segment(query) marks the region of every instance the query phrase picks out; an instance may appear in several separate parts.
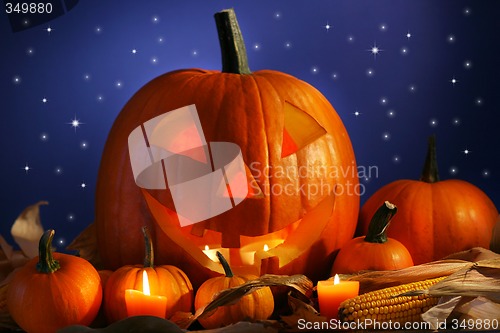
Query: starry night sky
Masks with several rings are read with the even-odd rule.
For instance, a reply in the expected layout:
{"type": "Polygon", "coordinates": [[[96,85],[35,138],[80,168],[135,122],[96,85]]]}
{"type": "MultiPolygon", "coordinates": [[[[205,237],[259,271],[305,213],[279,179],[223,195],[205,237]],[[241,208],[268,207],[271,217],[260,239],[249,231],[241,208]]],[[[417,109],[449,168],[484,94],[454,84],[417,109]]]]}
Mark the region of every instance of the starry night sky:
{"type": "Polygon", "coordinates": [[[396,179],[419,177],[425,157],[428,135],[436,134],[441,179],[459,178],[477,185],[500,207],[499,100],[500,1],[422,0],[282,0],[198,1],[188,0],[108,1],[86,0],[79,3],[65,15],[25,30],[14,33],[5,12],[0,13],[0,86],[2,105],[0,109],[1,186],[0,193],[1,234],[10,241],[10,226],[24,208],[43,199],[50,203],[40,209],[43,227],[56,229],[57,246],[61,250],[94,219],[94,197],[98,167],[107,134],[115,118],[129,98],[148,81],[170,70],[195,67],[220,70],[220,54],[213,14],[225,8],[234,7],[245,39],[251,70],[272,69],[288,73],[312,84],[328,98],[341,117],[351,137],[359,166],[378,166],[378,176],[361,180],[366,189],[362,202],[378,188],[396,179]]]}

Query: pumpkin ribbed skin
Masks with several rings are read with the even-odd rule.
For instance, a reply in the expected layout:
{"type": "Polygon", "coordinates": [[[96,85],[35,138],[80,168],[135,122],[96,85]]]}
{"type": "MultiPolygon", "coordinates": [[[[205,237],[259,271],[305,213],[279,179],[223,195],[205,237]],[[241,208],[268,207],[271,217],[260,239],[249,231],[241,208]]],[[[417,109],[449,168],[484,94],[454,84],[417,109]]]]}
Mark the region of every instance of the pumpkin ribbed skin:
{"type": "Polygon", "coordinates": [[[189,312],[191,311],[193,300],[193,291],[192,286],[188,278],[181,270],[176,267],[167,265],[152,267],[136,266],[126,266],[122,267],[111,274],[106,283],[104,294],[104,310],[109,323],[114,322],[127,317],[127,310],[125,304],[125,290],[132,289],[142,291],[143,285],[142,277],[144,270],[147,271],[151,295],[166,296],[167,302],[165,317],[167,319],[171,317],[176,311],[189,312]]]}
{"type": "Polygon", "coordinates": [[[403,243],[411,254],[415,264],[420,264],[440,259],[450,254],[479,246],[488,248],[498,211],[487,195],[475,186],[467,182],[459,180],[446,180],[433,183],[411,180],[398,180],[383,187],[370,197],[363,206],[360,213],[359,233],[366,232],[370,218],[383,201],[387,200],[398,206],[398,213],[393,219],[387,234],[403,243]]]}
{"type": "MultiPolygon", "coordinates": [[[[197,319],[203,327],[207,329],[217,328],[227,326],[249,318],[253,320],[264,320],[269,318],[273,312],[274,308],[274,300],[273,295],[269,287],[264,287],[242,298],[235,304],[217,308],[212,314],[197,319]]],[[[256,276],[246,275],[248,276],[236,276],[228,277],[224,276],[212,278],[204,282],[198,290],[195,299],[195,310],[208,304],[212,299],[215,294],[223,290],[241,285],[250,280],[256,279],[256,276]]]]}
{"type": "Polygon", "coordinates": [[[99,275],[90,263],[79,257],[58,253],[54,253],[53,258],[59,261],[61,268],[53,273],[39,273],[36,268],[38,257],[31,260],[16,273],[9,285],[7,296],[7,303],[10,315],[23,330],[30,333],[53,333],[63,327],[76,324],[83,325],[89,325],[95,318],[101,305],[102,295],[102,289],[99,275]]]}
{"type": "MultiPolygon", "coordinates": [[[[310,85],[292,76],[272,70],[231,72],[196,69],[186,69],[170,72],[154,79],[143,87],[132,97],[119,114],[109,134],[104,150],[99,171],[96,195],[96,222],[100,255],[106,267],[111,269],[141,261],[141,236],[129,231],[146,225],[154,232],[158,264],[170,264],[179,267],[189,275],[195,287],[217,273],[186,249],[178,240],[179,236],[169,232],[167,227],[154,219],[139,187],[135,184],[129,159],[128,136],[136,127],[161,114],[192,104],[196,107],[207,142],[231,142],[239,145],[244,162],[264,195],[257,198],[248,198],[229,211],[198,224],[206,230],[222,233],[221,247],[239,248],[240,236],[255,237],[282,230],[300,219],[328,196],[335,186],[343,192],[335,197],[335,205],[326,225],[312,240],[300,257],[274,268],[265,268],[253,274],[276,273],[287,274],[306,273],[312,280],[327,276],[332,263],[332,253],[353,237],[359,206],[357,169],[350,140],[342,122],[332,106],[320,92],[310,85]],[[284,107],[287,102],[308,114],[324,129],[326,133],[290,155],[282,158],[282,148],[284,132],[284,107]],[[275,175],[280,170],[308,170],[314,174],[305,175],[275,175]],[[319,170],[327,170],[327,176],[313,172],[319,170]],[[315,194],[310,188],[317,188],[315,194]]],[[[192,234],[186,226],[182,231],[183,237],[200,249],[206,244],[216,243],[192,234]]],[[[172,209],[173,205],[168,191],[149,191],[159,202],[172,209]]],[[[287,253],[286,246],[293,248],[295,244],[287,244],[281,253],[287,253]]],[[[244,54],[244,46],[240,45],[237,50],[244,54]]],[[[238,58],[242,64],[245,59],[238,58]]],[[[197,203],[193,201],[193,210],[197,203]]],[[[233,27],[238,23],[227,25],[233,27]]]]}

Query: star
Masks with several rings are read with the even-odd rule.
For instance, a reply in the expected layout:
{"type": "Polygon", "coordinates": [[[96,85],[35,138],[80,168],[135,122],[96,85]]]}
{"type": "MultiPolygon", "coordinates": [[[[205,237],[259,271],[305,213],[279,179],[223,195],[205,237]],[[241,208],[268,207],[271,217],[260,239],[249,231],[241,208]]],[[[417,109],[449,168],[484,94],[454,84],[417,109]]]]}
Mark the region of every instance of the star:
{"type": "Polygon", "coordinates": [[[488,178],[490,175],[490,171],[486,169],[482,171],[482,174],[484,178],[488,178]]]}
{"type": "Polygon", "coordinates": [[[280,12],[276,12],[274,15],[275,19],[280,19],[281,17],[281,13],[280,12]]]}
{"type": "Polygon", "coordinates": [[[158,24],[160,20],[158,16],[153,16],[152,18],[152,22],[156,24],[157,22],[158,24]]]}
{"type": "Polygon", "coordinates": [[[332,27],[328,22],[328,20],[325,26],[324,24],[324,28],[326,29],[327,33],[332,27]]]}
{"type": "Polygon", "coordinates": [[[100,26],[96,26],[98,27],[95,27],[95,32],[96,34],[100,34],[102,32],[102,28],[100,26]]]}
{"type": "Polygon", "coordinates": [[[385,141],[389,141],[391,137],[390,133],[388,132],[384,132],[382,135],[382,139],[385,141]]]}
{"type": "Polygon", "coordinates": [[[42,103],[46,104],[48,101],[48,99],[44,97],[45,98],[42,98],[41,102],[42,100],[42,103]]]}
{"type": "MultiPolygon", "coordinates": [[[[118,88],[122,88],[123,84],[121,81],[116,81],[115,86],[118,88]]],[[[152,58],[154,59],[156,59],[157,58],[152,58]]],[[[155,64],[156,60],[154,62],[155,64]]],[[[153,60],[152,61],[153,63],[153,60]]]]}
{"type": "Polygon", "coordinates": [[[63,171],[61,167],[56,167],[54,170],[55,174],[58,175],[62,174],[63,171]]]}
{"type": "Polygon", "coordinates": [[[34,48],[31,47],[26,50],[27,55],[31,56],[32,55],[34,54],[34,48]]]}
{"type": "Polygon", "coordinates": [[[68,221],[74,221],[75,219],[75,215],[73,213],[69,213],[67,216],[68,221]]]}
{"type": "Polygon", "coordinates": [[[82,150],[84,150],[88,148],[88,143],[86,141],[82,141],[84,142],[81,142],[80,146],[82,150]]]}
{"type": "Polygon", "coordinates": [[[83,181],[80,185],[81,188],[84,189],[87,187],[86,183],[84,182],[83,181]]]}
{"type": "Polygon", "coordinates": [[[161,44],[164,42],[164,38],[161,36],[159,37],[158,38],[158,43],[161,44]]]}
{"type": "Polygon", "coordinates": [[[415,85],[410,85],[408,89],[411,93],[414,93],[416,90],[417,89],[415,85]]]}
{"type": "Polygon", "coordinates": [[[354,43],[354,36],[350,35],[347,37],[348,42],[352,43],[353,41],[354,43]]]}
{"type": "Polygon", "coordinates": [[[14,84],[18,85],[18,84],[22,83],[20,82],[22,81],[20,76],[19,75],[15,75],[17,76],[14,76],[12,80],[14,84]]]}
{"type": "Polygon", "coordinates": [[[357,117],[361,115],[362,113],[356,110],[353,114],[356,116],[354,117],[357,117]]]}
{"type": "Polygon", "coordinates": [[[84,74],[83,78],[85,81],[89,81],[91,77],[90,74],[84,74]]]}
{"type": "Polygon", "coordinates": [[[447,41],[450,43],[454,43],[455,41],[455,37],[454,35],[450,35],[447,37],[447,41]]]}
{"type": "Polygon", "coordinates": [[[76,118],[76,114],[74,118],[69,124],[73,127],[74,127],[76,133],[76,130],[79,126],[83,124],[84,123],[82,123],[76,118]]]}
{"type": "Polygon", "coordinates": [[[373,77],[375,74],[375,73],[374,69],[370,68],[369,67],[366,71],[366,75],[369,77],[373,77]]]}
{"type": "Polygon", "coordinates": [[[468,149],[466,149],[462,151],[465,155],[467,155],[471,153],[472,152],[468,149]]]}
{"type": "Polygon", "coordinates": [[[26,174],[31,170],[33,169],[27,164],[29,163],[26,163],[23,169],[25,170],[26,174]]]}
{"type": "Polygon", "coordinates": [[[50,25],[45,29],[44,29],[50,36],[51,33],[54,29],[50,27],[50,25]]]}
{"type": "Polygon", "coordinates": [[[483,103],[483,99],[479,97],[475,100],[475,103],[477,106],[481,106],[483,103]]]}
{"type": "Polygon", "coordinates": [[[469,16],[471,13],[471,12],[470,8],[466,7],[465,9],[464,7],[463,13],[465,16],[469,16]]]}
{"type": "Polygon", "coordinates": [[[459,82],[454,76],[453,76],[451,80],[448,82],[451,82],[454,87],[455,85],[455,84],[459,82]]]}
{"type": "Polygon", "coordinates": [[[151,63],[154,65],[156,65],[158,62],[159,61],[157,57],[152,57],[151,59],[151,63]]]}
{"type": "Polygon", "coordinates": [[[314,75],[315,74],[319,72],[319,68],[315,66],[314,65],[311,69],[311,71],[314,75]]]}
{"type": "Polygon", "coordinates": [[[387,113],[387,116],[390,118],[394,118],[396,116],[396,112],[395,111],[391,109],[391,111],[390,109],[387,113]]]}
{"type": "Polygon", "coordinates": [[[384,24],[381,24],[379,28],[380,28],[380,31],[386,31],[387,29],[387,25],[383,23],[384,24]]]}
{"type": "Polygon", "coordinates": [[[98,95],[96,98],[98,102],[102,102],[104,99],[103,95],[98,95]]]}
{"type": "Polygon", "coordinates": [[[255,43],[253,46],[253,49],[257,51],[258,49],[259,51],[261,47],[259,43],[255,43]]]}
{"type": "Polygon", "coordinates": [[[291,42],[285,42],[285,44],[284,45],[286,49],[290,49],[292,46],[291,42]]]}
{"type": "Polygon", "coordinates": [[[450,174],[455,175],[458,173],[458,168],[454,166],[452,166],[451,168],[450,166],[449,172],[450,174]]]}
{"type": "Polygon", "coordinates": [[[335,72],[331,74],[331,78],[334,80],[338,79],[338,73],[335,73],[335,72]]]}
{"type": "Polygon", "coordinates": [[[198,51],[197,50],[193,50],[192,53],[193,56],[197,56],[198,55],[198,51]]]}
{"type": "Polygon", "coordinates": [[[456,126],[460,125],[460,120],[459,118],[455,118],[452,120],[452,124],[456,126]]]}
{"type": "Polygon", "coordinates": [[[404,55],[408,54],[409,50],[407,49],[409,48],[403,47],[401,49],[401,54],[404,55]]]}
{"type": "Polygon", "coordinates": [[[408,31],[406,35],[407,39],[410,39],[412,36],[412,34],[408,31]]]}
{"type": "Polygon", "coordinates": [[[132,54],[137,54],[137,52],[138,52],[136,48],[133,48],[131,51],[132,54]]]}
{"type": "Polygon", "coordinates": [[[40,138],[40,140],[44,142],[48,141],[49,136],[48,135],[47,133],[41,133],[40,138]]]}
{"type": "Polygon", "coordinates": [[[466,60],[464,63],[464,68],[469,69],[472,67],[472,62],[470,60],[466,60]]]}
{"type": "Polygon", "coordinates": [[[399,163],[400,161],[400,157],[397,155],[393,156],[393,159],[392,159],[394,163],[399,163]]]}
{"type": "Polygon", "coordinates": [[[433,118],[433,119],[430,120],[429,123],[431,127],[436,127],[438,124],[438,120],[433,118]]]}
{"type": "Polygon", "coordinates": [[[376,44],[375,42],[374,44],[368,51],[372,53],[375,59],[377,55],[382,51],[383,51],[383,50],[379,48],[376,44]]]}
{"type": "Polygon", "coordinates": [[[380,102],[381,105],[385,105],[388,104],[388,99],[385,97],[381,97],[380,102]]]}

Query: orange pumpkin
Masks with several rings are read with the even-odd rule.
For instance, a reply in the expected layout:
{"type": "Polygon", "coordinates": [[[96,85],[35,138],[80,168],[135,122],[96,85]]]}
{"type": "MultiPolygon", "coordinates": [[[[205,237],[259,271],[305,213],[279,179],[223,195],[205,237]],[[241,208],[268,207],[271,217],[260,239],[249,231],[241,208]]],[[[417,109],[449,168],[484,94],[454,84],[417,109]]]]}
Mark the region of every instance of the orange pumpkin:
{"type": "Polygon", "coordinates": [[[104,292],[104,308],[107,320],[111,323],[128,317],[125,299],[125,290],[131,289],[143,291],[143,270],[147,273],[151,295],[165,296],[167,300],[166,314],[164,318],[169,319],[176,311],[190,312],[192,307],[193,299],[193,289],[190,281],[184,272],[177,267],[168,265],[154,266],[154,252],[149,231],[145,227],[142,229],[146,247],[144,261],[144,265],[130,265],[124,266],[113,272],[107,280],[104,292]]]}
{"type": "MultiPolygon", "coordinates": [[[[266,273],[292,274],[304,273],[314,280],[328,275],[333,259],[332,254],[354,236],[359,205],[359,186],[355,159],[350,140],[341,120],[325,97],[312,86],[294,77],[277,71],[267,70],[251,72],[248,67],[244,45],[233,11],[225,11],[216,15],[223,57],[223,71],[191,69],[173,71],[154,79],[139,90],[125,106],[117,118],[109,134],[104,150],[99,171],[96,195],[96,221],[100,256],[105,265],[112,269],[141,260],[140,248],[141,240],[132,230],[144,224],[156,232],[157,263],[177,265],[190,276],[194,285],[198,286],[209,277],[223,273],[215,257],[206,256],[206,250],[218,249],[226,255],[235,272],[259,275],[266,273]],[[128,136],[138,126],[160,114],[192,104],[196,106],[207,142],[233,142],[241,148],[250,190],[249,196],[234,208],[205,221],[183,227],[179,224],[169,191],[142,190],[135,184],[129,156],[128,136]],[[266,243],[269,247],[269,251],[263,251],[266,243]]],[[[193,202],[193,210],[199,203],[193,202]]]]}
{"type": "Polygon", "coordinates": [[[331,275],[338,274],[352,274],[364,270],[395,270],[413,266],[413,261],[409,252],[403,244],[396,240],[388,237],[386,233],[390,222],[397,211],[396,206],[386,201],[375,213],[372,218],[368,230],[367,235],[354,238],[341,249],[336,257],[332,270],[331,275]]]}
{"type": "Polygon", "coordinates": [[[388,236],[397,239],[407,247],[415,264],[419,264],[440,259],[452,253],[469,249],[473,247],[481,247],[488,248],[498,212],[493,203],[484,192],[468,182],[455,179],[440,181],[437,166],[435,137],[430,137],[427,158],[420,181],[412,180],[398,180],[383,187],[373,194],[363,206],[360,213],[358,234],[366,233],[371,216],[385,199],[398,206],[399,212],[392,221],[388,236]]]}
{"type": "MultiPolygon", "coordinates": [[[[270,287],[265,287],[257,290],[250,294],[243,297],[235,304],[218,307],[216,310],[198,318],[199,323],[206,329],[210,329],[217,328],[233,324],[246,319],[255,320],[264,320],[269,318],[273,312],[274,308],[274,299],[270,287]]],[[[227,261],[221,253],[217,251],[217,256],[225,272],[225,276],[215,277],[204,282],[197,291],[195,299],[195,310],[207,305],[213,299],[214,295],[223,290],[241,285],[248,281],[257,279],[257,276],[249,275],[234,275],[227,261]]]]}
{"type": "Polygon", "coordinates": [[[102,291],[100,278],[98,273],[90,263],[83,259],[75,256],[59,253],[52,253],[52,241],[54,234],[54,230],[48,230],[42,235],[39,245],[39,256],[33,259],[15,273],[9,285],[6,300],[10,315],[21,328],[30,333],[52,333],[63,327],[76,324],[83,325],[89,325],[97,315],[102,299],[102,291]]]}

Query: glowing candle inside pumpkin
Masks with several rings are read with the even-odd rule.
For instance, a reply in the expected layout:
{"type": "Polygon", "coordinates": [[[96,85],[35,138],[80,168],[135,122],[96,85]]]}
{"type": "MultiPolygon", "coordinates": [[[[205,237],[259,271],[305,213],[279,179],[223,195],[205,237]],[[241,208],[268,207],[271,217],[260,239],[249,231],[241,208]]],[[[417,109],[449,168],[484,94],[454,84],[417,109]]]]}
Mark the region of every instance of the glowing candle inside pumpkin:
{"type": "Polygon", "coordinates": [[[336,274],[334,280],[318,281],[317,288],[320,311],[321,315],[330,319],[334,318],[338,319],[338,312],[340,304],[345,300],[357,296],[359,292],[359,281],[340,281],[339,276],[336,274]]]}
{"type": "Polygon", "coordinates": [[[151,295],[148,277],[146,270],[143,270],[143,291],[129,289],[125,290],[125,303],[127,311],[127,316],[132,316],[147,315],[165,318],[166,313],[167,299],[165,296],[159,296],[151,295]]]}

